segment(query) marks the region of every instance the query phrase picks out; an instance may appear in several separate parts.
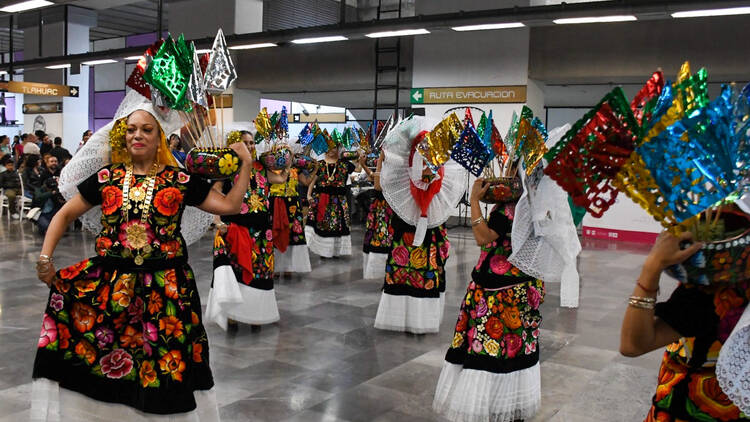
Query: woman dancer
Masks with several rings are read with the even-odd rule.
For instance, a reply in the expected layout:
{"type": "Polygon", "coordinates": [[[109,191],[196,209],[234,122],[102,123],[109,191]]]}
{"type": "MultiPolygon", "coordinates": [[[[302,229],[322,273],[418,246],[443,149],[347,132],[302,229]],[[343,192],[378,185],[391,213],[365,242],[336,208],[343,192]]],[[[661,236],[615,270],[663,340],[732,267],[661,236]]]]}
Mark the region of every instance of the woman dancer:
{"type": "Polygon", "coordinates": [[[310,251],[324,258],[333,258],[346,255],[351,255],[351,241],[350,230],[351,218],[349,204],[347,200],[347,181],[350,173],[354,172],[355,166],[351,162],[339,157],[341,145],[331,143],[323,160],[319,161],[319,166],[309,185],[307,195],[310,206],[305,231],[310,251]]]}
{"type": "Polygon", "coordinates": [[[391,221],[393,232],[393,244],[386,261],[384,286],[375,321],[375,328],[421,334],[438,332],[443,314],[445,286],[446,282],[444,267],[449,255],[450,243],[447,238],[447,231],[443,225],[463,194],[464,188],[458,181],[463,180],[464,169],[454,162],[448,162],[434,172],[426,164],[416,148],[429,132],[424,131],[418,132],[422,124],[422,118],[413,117],[404,120],[385,137],[385,159],[382,166],[381,182],[384,196],[396,214],[391,221]]]}
{"type": "MultiPolygon", "coordinates": [[[[214,241],[214,276],[206,310],[206,318],[215,322],[226,330],[230,324],[235,328],[237,322],[255,325],[270,324],[280,319],[273,287],[274,257],[274,248],[270,209],[268,198],[269,181],[266,171],[260,162],[253,160],[249,176],[249,182],[244,195],[240,212],[233,215],[222,215],[214,241]]],[[[254,158],[256,154],[255,144],[251,132],[243,131],[238,134],[230,134],[229,139],[236,138],[249,147],[254,158]]],[[[213,188],[224,191],[241,182],[238,175],[233,182],[217,183],[213,188]]]]}
{"type": "Polygon", "coordinates": [[[727,232],[740,233],[734,239],[709,246],[718,250],[712,259],[706,259],[702,243],[693,241],[692,233],[688,232],[675,236],[665,232],[660,234],[645,261],[641,273],[636,282],[622,325],[620,350],[623,355],[635,357],[666,346],[659,373],[657,388],[645,421],[749,421],[750,397],[747,386],[750,337],[750,314],[747,310],[750,297],[750,273],[745,265],[748,253],[747,238],[750,227],[748,216],[732,205],[722,208],[722,219],[727,232]],[[656,302],[662,270],[691,259],[694,268],[704,268],[686,277],[665,302],[656,302]]]}
{"type": "MultiPolygon", "coordinates": [[[[211,190],[210,183],[178,169],[166,143],[165,130],[176,129],[175,120],[162,117],[144,97],[134,91],[123,101],[114,122],[97,132],[76,156],[61,177],[61,189],[66,189],[69,181],[93,171],[88,168],[106,149],[112,163],[95,171],[77,186],[78,191],[54,217],[47,232],[37,264],[38,277],[52,289],[44,315],[33,372],[35,403],[48,403],[32,410],[32,418],[99,419],[90,413],[101,413],[100,418],[131,420],[145,416],[139,412],[165,414],[188,412],[196,409],[196,399],[206,398],[200,392],[213,388],[206,333],[201,321],[201,305],[192,270],[188,265],[186,243],[181,233],[181,221],[186,205],[193,205],[209,213],[232,214],[239,209],[247,182],[239,182],[226,196],[211,190]],[[96,240],[96,256],[57,271],[52,257],[59,241],[69,224],[96,205],[100,208],[102,229],[96,240]],[[76,391],[97,401],[120,404],[107,406],[64,391],[76,391]]],[[[240,180],[248,180],[251,158],[245,145],[235,145],[234,149],[242,160],[240,180]]]]}
{"type": "Polygon", "coordinates": [[[363,276],[366,280],[384,277],[387,258],[391,248],[394,230],[390,223],[393,212],[384,197],[380,183],[380,174],[384,155],[382,151],[378,158],[375,172],[370,171],[365,162],[365,157],[361,158],[360,163],[362,167],[374,183],[375,195],[366,218],[363,251],[363,276]]]}
{"type": "MultiPolygon", "coordinates": [[[[286,278],[293,273],[305,273],[311,271],[309,255],[304,227],[304,216],[300,202],[299,189],[300,182],[306,185],[310,184],[312,178],[300,172],[292,164],[292,160],[288,160],[286,168],[278,173],[278,177],[284,182],[278,183],[272,183],[270,187],[270,198],[273,220],[275,255],[275,273],[283,273],[286,278]]],[[[288,151],[291,156],[291,150],[285,145],[278,148],[282,151],[288,151]]]]}
{"type": "Polygon", "coordinates": [[[510,234],[514,216],[515,202],[495,205],[487,221],[482,215],[479,200],[490,186],[480,178],[475,181],[470,195],[472,228],[476,243],[482,247],[479,260],[472,273],[472,279],[462,302],[452,343],[447,353],[436,390],[433,406],[436,411],[455,421],[477,420],[494,421],[513,421],[531,418],[539,409],[541,401],[538,340],[541,317],[539,307],[544,297],[544,283],[521,272],[507,260],[511,253],[510,234]]]}

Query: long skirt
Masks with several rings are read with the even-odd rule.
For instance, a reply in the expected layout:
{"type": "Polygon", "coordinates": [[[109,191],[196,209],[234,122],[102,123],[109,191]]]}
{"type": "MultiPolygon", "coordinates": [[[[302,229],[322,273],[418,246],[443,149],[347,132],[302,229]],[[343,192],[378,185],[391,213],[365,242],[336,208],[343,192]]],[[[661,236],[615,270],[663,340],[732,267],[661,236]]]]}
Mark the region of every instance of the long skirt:
{"type": "Polygon", "coordinates": [[[393,239],[393,229],[390,224],[393,213],[393,211],[385,200],[382,193],[378,191],[370,206],[365,225],[365,229],[363,249],[363,278],[370,279],[381,278],[385,276],[385,271],[386,263],[393,239]]]}
{"type": "Polygon", "coordinates": [[[299,196],[292,197],[271,197],[272,215],[277,216],[277,208],[282,207],[288,221],[287,227],[283,231],[276,220],[273,221],[274,229],[274,234],[278,230],[284,234],[289,239],[282,252],[277,236],[274,236],[274,244],[276,249],[274,253],[274,269],[276,273],[289,272],[305,273],[311,271],[309,252],[305,235],[304,218],[300,204],[299,196]]]}
{"type": "Polygon", "coordinates": [[[433,405],[435,411],[454,421],[512,421],[531,418],[539,410],[541,403],[541,389],[538,338],[542,318],[539,308],[544,296],[544,283],[540,280],[532,280],[500,288],[487,289],[473,281],[469,285],[460,310],[451,346],[448,351],[436,389],[433,405]]]}
{"type": "Polygon", "coordinates": [[[71,408],[62,406],[70,402],[64,397],[76,397],[81,406],[78,410],[83,420],[93,420],[100,411],[107,412],[99,417],[106,418],[112,414],[130,414],[135,418],[148,417],[143,412],[151,414],[183,414],[187,416],[197,408],[194,393],[210,390],[214,384],[209,362],[208,340],[201,319],[201,306],[193,272],[184,259],[148,262],[136,267],[130,260],[96,256],[60,270],[51,291],[44,315],[33,372],[34,392],[32,411],[39,420],[71,419],[71,408]]]}
{"type": "Polygon", "coordinates": [[[322,257],[328,258],[347,255],[351,255],[351,243],[350,228],[351,220],[349,204],[347,200],[347,188],[327,188],[322,191],[315,192],[310,206],[305,233],[310,251],[322,257]]]}
{"type": "Polygon", "coordinates": [[[216,233],[214,241],[214,272],[205,317],[227,330],[229,319],[247,324],[258,325],[269,324],[280,320],[273,284],[274,254],[271,230],[266,220],[261,224],[242,225],[231,222],[226,234],[216,233]]]}
{"type": "Polygon", "coordinates": [[[438,332],[443,315],[445,284],[444,266],[449,254],[450,244],[447,239],[447,231],[441,226],[427,230],[424,242],[418,246],[412,246],[414,235],[414,227],[406,224],[395,215],[392,221],[394,229],[393,248],[389,253],[385,270],[385,280],[374,326],[380,329],[409,332],[418,334],[438,332]]]}

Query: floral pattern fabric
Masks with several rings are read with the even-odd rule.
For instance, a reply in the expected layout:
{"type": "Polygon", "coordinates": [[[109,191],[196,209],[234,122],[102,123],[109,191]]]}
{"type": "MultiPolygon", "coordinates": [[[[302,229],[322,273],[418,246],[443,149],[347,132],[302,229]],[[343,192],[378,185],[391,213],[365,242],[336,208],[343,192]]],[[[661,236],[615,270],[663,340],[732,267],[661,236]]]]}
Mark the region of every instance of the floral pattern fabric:
{"type": "Polygon", "coordinates": [[[393,227],[389,224],[393,215],[393,211],[383,197],[382,192],[379,192],[370,206],[365,223],[365,228],[363,252],[367,253],[371,252],[380,253],[386,253],[390,251],[393,240],[393,227]]]}
{"type": "Polygon", "coordinates": [[[750,415],[745,415],[737,408],[720,388],[715,372],[715,364],[722,347],[750,301],[750,279],[737,283],[715,283],[705,286],[683,284],[678,287],[667,302],[657,304],[656,315],[662,319],[684,337],[678,342],[667,347],[660,367],[657,388],[645,421],[750,421],[750,415]]]}
{"type": "Polygon", "coordinates": [[[289,245],[306,245],[306,240],[304,230],[304,216],[298,192],[299,183],[297,169],[291,168],[289,176],[286,184],[272,184],[270,191],[271,205],[274,206],[273,198],[282,197],[285,203],[289,221],[289,245]]]}
{"type": "Polygon", "coordinates": [[[447,361],[468,368],[498,373],[506,373],[528,368],[536,364],[539,358],[538,342],[542,318],[540,308],[545,296],[545,287],[542,280],[537,280],[523,273],[510,263],[507,258],[512,252],[510,237],[515,203],[494,207],[487,225],[500,236],[496,240],[483,246],[477,263],[472,273],[472,277],[461,305],[451,345],[446,356],[447,361]]]}
{"type": "Polygon", "coordinates": [[[346,184],[348,176],[354,170],[354,166],[351,162],[344,160],[339,160],[335,163],[327,163],[321,160],[316,175],[316,186],[312,196],[312,201],[309,208],[307,220],[307,225],[312,226],[317,234],[323,237],[337,237],[349,235],[351,222],[350,208],[346,193],[346,184]],[[319,210],[320,206],[324,209],[319,210]]]}
{"type": "Polygon", "coordinates": [[[444,226],[428,229],[425,235],[425,239],[420,246],[412,246],[416,229],[406,223],[394,214],[392,222],[394,232],[392,248],[387,257],[384,290],[386,294],[407,295],[415,297],[439,297],[440,292],[445,292],[445,275],[444,266],[449,256],[450,244],[447,238],[447,231],[444,226]]]}
{"type": "MultiPolygon", "coordinates": [[[[256,288],[267,290],[273,288],[274,251],[270,207],[268,197],[269,184],[266,177],[266,171],[260,163],[256,161],[251,172],[248,189],[244,196],[242,206],[239,214],[230,216],[222,216],[222,221],[236,224],[248,231],[251,240],[249,250],[242,252],[251,254],[252,264],[252,279],[248,280],[242,276],[243,268],[239,265],[237,257],[232,251],[231,245],[227,239],[227,234],[223,235],[217,232],[214,241],[213,255],[214,259],[214,268],[227,264],[231,265],[238,281],[256,288]]],[[[227,193],[232,186],[225,184],[223,190],[227,193]]]]}
{"type": "MultiPolygon", "coordinates": [[[[176,169],[169,167],[158,173],[148,223],[148,241],[152,248],[143,265],[135,265],[124,247],[128,245],[123,233],[129,222],[124,222],[120,211],[124,170],[120,164],[104,168],[78,186],[81,193],[90,204],[101,204],[103,228],[96,240],[96,256],[59,270],[52,286],[43,317],[33,375],[57,381],[63,387],[102,401],[125,404],[141,411],[160,414],[186,412],[196,408],[193,391],[212,388],[213,380],[209,365],[208,342],[201,320],[201,306],[193,272],[187,264],[187,251],[179,230],[179,223],[185,204],[201,204],[211,186],[176,169]]],[[[131,186],[142,186],[146,177],[136,176],[131,186]]],[[[133,208],[130,219],[141,219],[133,208]]]]}

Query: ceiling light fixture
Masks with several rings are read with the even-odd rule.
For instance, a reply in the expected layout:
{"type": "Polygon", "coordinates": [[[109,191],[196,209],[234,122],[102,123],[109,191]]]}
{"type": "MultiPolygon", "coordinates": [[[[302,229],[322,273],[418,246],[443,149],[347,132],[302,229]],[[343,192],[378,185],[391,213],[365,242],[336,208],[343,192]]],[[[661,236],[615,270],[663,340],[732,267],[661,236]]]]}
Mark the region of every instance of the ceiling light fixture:
{"type": "Polygon", "coordinates": [[[452,27],[452,30],[457,31],[469,31],[486,30],[505,29],[525,27],[524,23],[518,22],[512,22],[508,23],[481,24],[473,25],[468,25],[462,26],[452,27]]]}
{"type": "Polygon", "coordinates": [[[736,7],[734,8],[711,9],[701,10],[697,10],[677,12],[670,14],[674,18],[684,18],[701,17],[722,16],[735,15],[750,14],[750,7],[736,7]]]}
{"type": "Polygon", "coordinates": [[[255,44],[248,44],[233,46],[229,46],[228,48],[232,50],[238,50],[255,49],[260,48],[275,47],[278,45],[274,43],[257,43],[255,44]]]}
{"type": "Polygon", "coordinates": [[[95,60],[87,61],[80,63],[83,65],[93,66],[101,64],[104,64],[117,63],[117,61],[112,59],[101,59],[99,60],[95,60]]]}
{"type": "Polygon", "coordinates": [[[129,57],[124,57],[123,60],[130,61],[136,61],[140,60],[143,56],[127,56],[129,57]]]}
{"type": "Polygon", "coordinates": [[[59,64],[55,65],[45,66],[46,69],[63,69],[70,68],[71,66],[71,64],[67,63],[69,64],[59,64]]]}
{"type": "Polygon", "coordinates": [[[421,35],[431,33],[426,29],[421,28],[417,29],[409,29],[390,31],[378,32],[374,33],[366,34],[366,37],[371,38],[376,38],[393,37],[402,36],[421,35]]]}
{"type": "Polygon", "coordinates": [[[559,24],[576,24],[599,23],[625,22],[630,21],[635,21],[638,19],[632,15],[612,15],[610,16],[584,17],[572,18],[555,19],[552,23],[559,24]]]}
{"type": "Polygon", "coordinates": [[[213,50],[211,49],[197,49],[194,51],[198,54],[202,54],[209,53],[213,50]]]}
{"type": "Polygon", "coordinates": [[[14,4],[0,8],[0,11],[8,13],[13,13],[25,11],[34,9],[53,5],[55,3],[45,0],[31,0],[14,4]]]}
{"type": "Polygon", "coordinates": [[[345,41],[349,38],[342,36],[325,36],[321,37],[303,38],[290,41],[295,44],[309,44],[326,42],[345,41]]]}

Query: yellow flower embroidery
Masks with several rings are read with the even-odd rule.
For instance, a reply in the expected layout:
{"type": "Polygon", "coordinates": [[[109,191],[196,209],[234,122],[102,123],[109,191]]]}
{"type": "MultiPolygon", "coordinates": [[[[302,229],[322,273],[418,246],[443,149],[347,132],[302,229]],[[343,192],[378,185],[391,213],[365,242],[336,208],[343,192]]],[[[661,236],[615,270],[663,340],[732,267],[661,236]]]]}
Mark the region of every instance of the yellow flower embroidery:
{"type": "Polygon", "coordinates": [[[461,346],[462,345],[464,340],[463,336],[459,333],[455,333],[452,343],[452,348],[457,348],[461,346]]]}
{"type": "Polygon", "coordinates": [[[219,163],[219,169],[221,174],[228,175],[233,173],[237,171],[238,167],[238,158],[230,154],[226,154],[220,158],[219,163]]]}
{"type": "Polygon", "coordinates": [[[499,351],[499,345],[497,341],[491,339],[486,341],[483,344],[485,350],[492,356],[497,356],[497,355],[499,351]]]}

